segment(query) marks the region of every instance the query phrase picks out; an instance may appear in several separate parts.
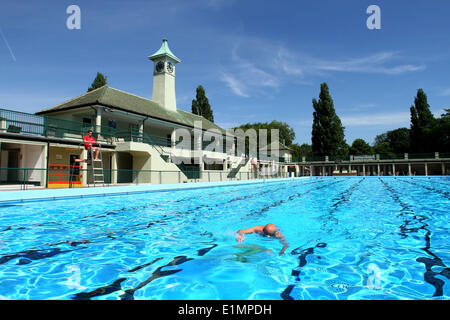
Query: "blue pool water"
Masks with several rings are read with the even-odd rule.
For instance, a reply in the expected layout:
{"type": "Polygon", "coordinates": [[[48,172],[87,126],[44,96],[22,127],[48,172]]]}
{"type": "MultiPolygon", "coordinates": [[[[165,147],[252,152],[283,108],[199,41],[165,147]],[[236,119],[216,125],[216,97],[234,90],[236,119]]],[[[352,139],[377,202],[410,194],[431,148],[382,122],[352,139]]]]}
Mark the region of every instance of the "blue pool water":
{"type": "Polygon", "coordinates": [[[441,177],[377,177],[323,178],[301,179],[259,184],[164,192],[0,205],[0,299],[448,299],[450,295],[450,259],[448,214],[450,202],[450,179],[441,177]],[[247,235],[244,242],[238,244],[234,235],[236,230],[270,222],[277,224],[290,246],[282,256],[278,254],[282,246],[279,241],[254,234],[247,235]]]}

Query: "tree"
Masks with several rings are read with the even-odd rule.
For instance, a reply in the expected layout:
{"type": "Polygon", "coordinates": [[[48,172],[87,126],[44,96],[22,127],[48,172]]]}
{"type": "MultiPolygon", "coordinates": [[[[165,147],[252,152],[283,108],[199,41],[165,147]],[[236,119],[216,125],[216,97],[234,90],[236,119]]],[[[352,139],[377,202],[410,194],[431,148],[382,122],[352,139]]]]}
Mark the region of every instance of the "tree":
{"type": "Polygon", "coordinates": [[[312,146],[308,144],[305,143],[301,145],[295,143],[289,146],[292,150],[293,151],[292,153],[293,159],[297,159],[295,160],[301,161],[301,158],[304,157],[311,156],[312,154],[312,146]]]}
{"type": "Polygon", "coordinates": [[[410,130],[407,128],[398,128],[400,129],[391,130],[377,136],[376,135],[374,147],[376,147],[382,143],[388,143],[388,148],[390,153],[405,153],[409,152],[410,148],[410,130]]]}
{"type": "Polygon", "coordinates": [[[410,143],[410,149],[415,152],[428,152],[433,151],[430,147],[429,141],[431,130],[434,124],[435,119],[433,115],[430,110],[430,107],[427,101],[427,97],[422,89],[418,89],[417,96],[415,97],[414,106],[410,107],[411,120],[410,143]]]}
{"type": "Polygon", "coordinates": [[[107,77],[102,74],[103,73],[97,72],[96,78],[94,80],[91,86],[91,87],[88,88],[88,92],[89,92],[96,89],[101,87],[105,85],[107,85],[107,77]]]}
{"type": "Polygon", "coordinates": [[[435,151],[440,152],[450,152],[450,109],[445,109],[446,113],[442,114],[440,118],[435,119],[434,126],[430,131],[429,140],[430,148],[435,151]]]}
{"type": "Polygon", "coordinates": [[[409,152],[410,146],[410,130],[407,128],[400,128],[398,129],[392,130],[387,132],[387,141],[389,144],[394,153],[405,153],[409,152]]]}
{"type": "Polygon", "coordinates": [[[327,83],[322,83],[318,102],[315,98],[312,102],[314,109],[313,117],[312,136],[312,149],[315,155],[323,156],[326,155],[344,155],[348,152],[347,145],[344,138],[344,127],[342,126],[340,118],[336,115],[332,98],[331,97],[327,83]]]}
{"type": "Polygon", "coordinates": [[[257,137],[259,137],[259,131],[261,129],[267,129],[267,139],[270,144],[271,140],[271,130],[274,129],[278,130],[279,134],[279,142],[289,147],[296,138],[295,132],[287,123],[274,120],[269,123],[268,122],[262,123],[248,123],[232,129],[241,129],[245,131],[249,129],[255,129],[257,133],[257,137]]]}
{"type": "Polygon", "coordinates": [[[376,154],[380,154],[384,155],[393,154],[393,151],[390,147],[388,142],[381,142],[379,143],[373,147],[375,155],[376,154]]]}
{"type": "Polygon", "coordinates": [[[352,145],[349,149],[349,153],[353,155],[369,155],[373,154],[373,149],[367,142],[362,139],[355,139],[352,145]]]}
{"type": "Polygon", "coordinates": [[[199,85],[196,90],[196,99],[192,101],[192,113],[197,115],[202,116],[206,119],[212,122],[214,122],[213,112],[209,103],[209,101],[205,94],[205,92],[204,88],[200,85],[199,85]]]}

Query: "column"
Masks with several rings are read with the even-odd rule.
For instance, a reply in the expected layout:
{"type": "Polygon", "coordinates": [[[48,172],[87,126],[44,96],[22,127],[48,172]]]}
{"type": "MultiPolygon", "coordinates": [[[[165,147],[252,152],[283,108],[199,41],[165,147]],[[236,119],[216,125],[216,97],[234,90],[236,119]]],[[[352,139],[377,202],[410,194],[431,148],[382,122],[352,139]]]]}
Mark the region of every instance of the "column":
{"type": "Polygon", "coordinates": [[[314,166],[311,165],[310,168],[310,176],[313,176],[314,166]]]}
{"type": "Polygon", "coordinates": [[[411,167],[411,163],[408,163],[408,176],[411,176],[412,174],[411,167]]]}
{"type": "Polygon", "coordinates": [[[425,170],[425,176],[429,176],[428,175],[427,163],[424,164],[425,170]]]}
{"type": "Polygon", "coordinates": [[[111,184],[117,184],[118,171],[117,159],[118,161],[118,156],[117,152],[113,152],[111,158],[111,184]]]}
{"type": "Polygon", "coordinates": [[[325,176],[325,166],[322,166],[322,176],[325,176]]]}
{"type": "Polygon", "coordinates": [[[395,162],[394,164],[393,162],[392,167],[393,172],[392,174],[393,176],[397,176],[396,175],[395,162]]]}
{"type": "Polygon", "coordinates": [[[95,132],[99,134],[100,137],[101,133],[101,124],[102,112],[102,108],[96,108],[96,113],[95,126],[96,124],[95,132]]]}
{"type": "Polygon", "coordinates": [[[363,176],[366,176],[366,169],[365,171],[366,167],[365,169],[365,164],[362,165],[363,169],[363,176]]]}
{"type": "MultiPolygon", "coordinates": [[[[86,162],[82,162],[81,169],[82,169],[81,171],[82,177],[81,182],[82,180],[82,185],[85,186],[87,185],[87,176],[88,172],[87,168],[87,164],[86,162]]],[[[80,158],[83,159],[87,159],[87,149],[86,151],[83,147],[82,153],[81,151],[80,158]]]]}
{"type": "Polygon", "coordinates": [[[377,175],[380,176],[380,166],[381,165],[377,164],[377,175]]]}
{"type": "Polygon", "coordinates": [[[47,180],[48,176],[47,172],[48,162],[48,156],[47,158],[48,152],[48,144],[45,144],[42,149],[41,158],[43,159],[42,163],[43,173],[41,176],[41,186],[46,187],[48,187],[47,180]]]}
{"type": "Polygon", "coordinates": [[[441,163],[442,175],[445,176],[445,167],[444,163],[441,163]]]}

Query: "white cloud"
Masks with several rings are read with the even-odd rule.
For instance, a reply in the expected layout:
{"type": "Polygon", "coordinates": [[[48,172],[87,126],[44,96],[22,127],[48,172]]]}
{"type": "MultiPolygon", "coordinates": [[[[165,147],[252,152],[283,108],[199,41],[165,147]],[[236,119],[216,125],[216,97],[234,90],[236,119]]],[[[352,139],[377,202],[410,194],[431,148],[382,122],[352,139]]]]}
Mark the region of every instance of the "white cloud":
{"type": "MultiPolygon", "coordinates": [[[[422,71],[427,67],[424,65],[400,64],[399,66],[392,63],[401,58],[399,54],[395,52],[380,52],[364,57],[349,58],[341,60],[330,60],[318,58],[300,54],[296,55],[292,53],[286,56],[290,57],[290,64],[295,69],[302,70],[304,74],[320,74],[324,72],[342,72],[365,73],[379,73],[391,75],[396,75],[408,72],[422,71]]],[[[279,51],[288,51],[284,47],[283,49],[279,49],[279,51]]]]}
{"type": "Polygon", "coordinates": [[[410,112],[397,112],[395,113],[390,113],[368,114],[364,114],[348,116],[341,116],[340,118],[344,126],[388,126],[393,125],[404,126],[408,126],[410,122],[410,112]]]}
{"type": "MultiPolygon", "coordinates": [[[[304,81],[309,77],[322,76],[332,73],[342,72],[351,73],[367,73],[391,75],[397,75],[425,70],[427,66],[420,64],[401,63],[406,59],[397,52],[391,51],[384,51],[364,56],[339,59],[328,59],[311,56],[302,52],[296,52],[279,43],[269,43],[265,40],[236,38],[235,45],[231,52],[231,60],[225,72],[229,76],[221,78],[232,90],[235,94],[247,97],[256,92],[264,94],[270,94],[267,89],[277,89],[285,83],[304,81]],[[236,90],[236,83],[240,83],[239,90],[236,90]],[[252,57],[251,61],[241,57],[243,57],[252,57]],[[243,88],[245,83],[245,92],[243,88]]],[[[450,95],[450,88],[448,94],[450,95]]]]}
{"type": "Polygon", "coordinates": [[[244,92],[246,89],[244,85],[232,75],[225,73],[224,72],[221,79],[232,91],[232,92],[239,96],[244,97],[249,97],[249,95],[244,92]]]}

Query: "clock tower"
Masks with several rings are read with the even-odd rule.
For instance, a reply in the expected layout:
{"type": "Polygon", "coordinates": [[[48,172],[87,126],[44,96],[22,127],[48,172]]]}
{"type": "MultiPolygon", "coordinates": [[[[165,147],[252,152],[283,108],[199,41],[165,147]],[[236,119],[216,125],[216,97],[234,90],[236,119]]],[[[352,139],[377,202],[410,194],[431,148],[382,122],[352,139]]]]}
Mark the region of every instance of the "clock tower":
{"type": "Polygon", "coordinates": [[[167,39],[163,39],[162,47],[147,59],[154,61],[153,85],[152,100],[158,103],[163,107],[172,111],[177,111],[176,103],[175,88],[175,64],[181,62],[171,51],[169,48],[167,39]]]}

